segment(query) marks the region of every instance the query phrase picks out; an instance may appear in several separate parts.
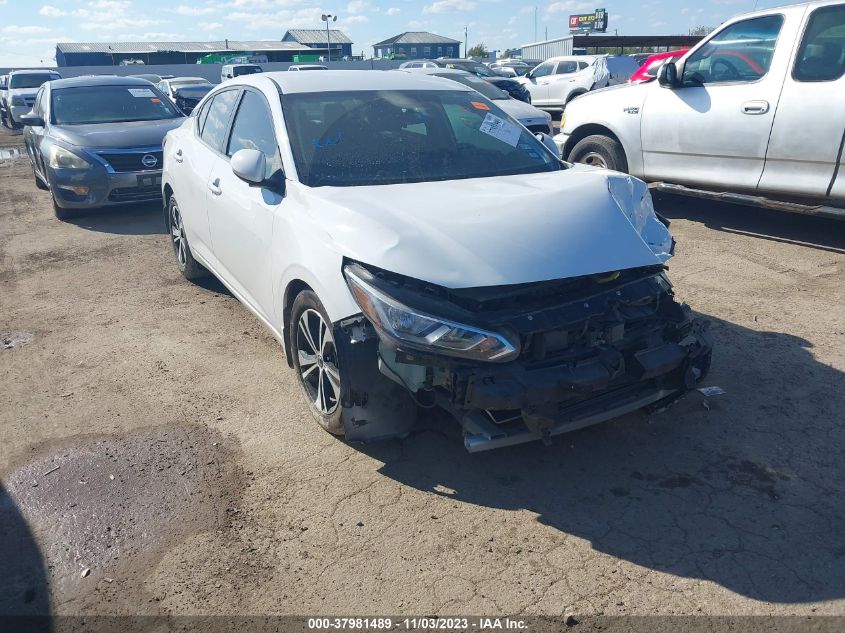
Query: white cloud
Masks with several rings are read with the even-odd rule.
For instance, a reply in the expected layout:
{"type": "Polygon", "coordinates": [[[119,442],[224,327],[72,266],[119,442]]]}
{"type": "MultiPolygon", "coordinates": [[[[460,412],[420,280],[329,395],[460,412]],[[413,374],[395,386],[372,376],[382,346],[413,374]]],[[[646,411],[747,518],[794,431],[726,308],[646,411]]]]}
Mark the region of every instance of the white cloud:
{"type": "Polygon", "coordinates": [[[213,7],[197,7],[186,5],[179,5],[175,9],[171,9],[168,11],[184,16],[198,16],[207,15],[218,12],[218,9],[213,7]]]}
{"type": "Polygon", "coordinates": [[[344,19],[344,22],[348,24],[360,23],[364,23],[369,21],[369,17],[362,15],[354,15],[344,19]]]}
{"type": "Polygon", "coordinates": [[[458,11],[470,11],[477,6],[475,0],[436,0],[433,4],[425,6],[422,11],[425,13],[444,13],[458,11]]]}
{"type": "Polygon", "coordinates": [[[391,16],[396,15],[400,13],[401,9],[395,7],[391,7],[386,10],[387,15],[391,16]]]}
{"type": "Polygon", "coordinates": [[[574,0],[564,0],[562,1],[554,2],[546,7],[546,13],[568,13],[574,11],[583,11],[592,12],[594,9],[595,2],[574,0]]]}
{"type": "Polygon", "coordinates": [[[48,33],[51,29],[39,26],[27,26],[9,25],[2,28],[2,33],[17,34],[22,35],[41,34],[48,33]]]}
{"type": "Polygon", "coordinates": [[[217,30],[223,27],[223,24],[216,22],[201,22],[198,24],[198,28],[204,31],[210,31],[217,30]]]}
{"type": "Polygon", "coordinates": [[[39,11],[39,14],[46,17],[60,17],[68,15],[66,11],[50,5],[43,5],[39,11]]]}

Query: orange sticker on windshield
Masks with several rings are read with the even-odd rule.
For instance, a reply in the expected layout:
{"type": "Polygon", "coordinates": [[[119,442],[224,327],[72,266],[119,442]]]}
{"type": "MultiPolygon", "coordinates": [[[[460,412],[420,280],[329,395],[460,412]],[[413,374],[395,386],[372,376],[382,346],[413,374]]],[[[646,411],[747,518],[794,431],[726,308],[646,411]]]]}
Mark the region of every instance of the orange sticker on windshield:
{"type": "Polygon", "coordinates": [[[161,103],[161,100],[157,98],[152,98],[151,101],[153,103],[161,103]]]}
{"type": "Polygon", "coordinates": [[[485,104],[484,103],[475,101],[470,101],[471,105],[475,107],[476,109],[485,111],[489,111],[490,107],[485,104]]]}

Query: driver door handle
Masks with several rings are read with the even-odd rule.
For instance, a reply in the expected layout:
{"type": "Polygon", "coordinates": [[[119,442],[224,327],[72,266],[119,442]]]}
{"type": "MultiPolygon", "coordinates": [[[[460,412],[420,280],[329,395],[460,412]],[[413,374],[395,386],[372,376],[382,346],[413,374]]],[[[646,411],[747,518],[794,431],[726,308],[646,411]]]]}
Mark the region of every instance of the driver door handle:
{"type": "Polygon", "coordinates": [[[209,189],[213,195],[218,196],[222,195],[222,190],[220,187],[220,178],[217,178],[209,183],[209,189]]]}
{"type": "Polygon", "coordinates": [[[770,106],[768,101],[763,100],[757,100],[753,101],[749,101],[742,104],[742,113],[750,115],[759,115],[766,114],[769,110],[770,106]]]}

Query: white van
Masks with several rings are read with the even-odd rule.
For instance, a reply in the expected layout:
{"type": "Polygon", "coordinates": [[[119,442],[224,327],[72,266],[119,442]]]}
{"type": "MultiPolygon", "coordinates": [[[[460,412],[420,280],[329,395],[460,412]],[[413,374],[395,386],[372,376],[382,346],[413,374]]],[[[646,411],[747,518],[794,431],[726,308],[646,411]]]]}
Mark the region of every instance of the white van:
{"type": "Polygon", "coordinates": [[[262,73],[263,69],[258,64],[227,64],[222,67],[221,74],[221,82],[229,80],[239,76],[262,73]]]}

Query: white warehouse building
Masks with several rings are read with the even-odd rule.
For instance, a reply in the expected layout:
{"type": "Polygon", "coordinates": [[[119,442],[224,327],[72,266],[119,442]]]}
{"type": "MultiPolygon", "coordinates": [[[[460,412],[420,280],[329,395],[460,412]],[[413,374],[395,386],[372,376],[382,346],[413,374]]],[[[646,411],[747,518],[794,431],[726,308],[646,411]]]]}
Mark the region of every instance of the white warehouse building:
{"type": "Polygon", "coordinates": [[[570,35],[559,38],[522,45],[521,50],[522,59],[533,61],[544,61],[553,57],[571,55],[573,54],[573,36],[570,35]]]}

